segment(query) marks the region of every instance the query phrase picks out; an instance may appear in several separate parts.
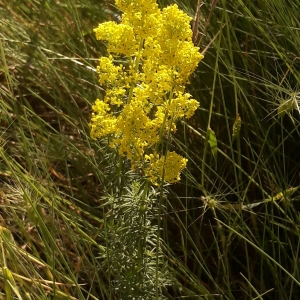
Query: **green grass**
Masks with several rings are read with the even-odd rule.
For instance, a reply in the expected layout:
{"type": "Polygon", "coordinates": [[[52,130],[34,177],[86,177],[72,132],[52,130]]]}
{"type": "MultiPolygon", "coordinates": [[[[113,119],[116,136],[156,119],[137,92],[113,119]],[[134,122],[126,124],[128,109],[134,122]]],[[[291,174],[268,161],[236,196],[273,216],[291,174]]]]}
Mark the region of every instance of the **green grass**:
{"type": "MultiPolygon", "coordinates": [[[[143,192],[146,188],[139,180],[139,174],[133,174],[125,161],[123,168],[119,168],[119,160],[104,141],[94,141],[89,138],[89,125],[92,103],[103,94],[95,70],[98,59],[105,51],[105,45],[95,39],[93,30],[100,22],[119,19],[118,10],[106,1],[35,1],[0,0],[0,238],[0,299],[133,299],[131,288],[135,288],[135,299],[266,299],[297,300],[300,292],[300,271],[299,267],[300,233],[299,202],[300,166],[299,102],[300,98],[299,51],[300,47],[299,0],[288,3],[282,0],[256,1],[217,1],[215,6],[204,0],[200,10],[198,41],[202,50],[206,48],[205,57],[192,77],[188,90],[200,103],[200,108],[192,119],[181,123],[177,133],[172,139],[171,147],[184,154],[190,160],[180,183],[156,190],[146,196],[143,192]],[[238,114],[242,120],[238,137],[232,138],[233,126],[238,114]],[[211,149],[209,129],[215,133],[218,148],[211,149]]],[[[197,0],[177,2],[179,6],[191,16],[195,13],[197,0]]],[[[173,2],[160,0],[161,8],[173,2]]]]}

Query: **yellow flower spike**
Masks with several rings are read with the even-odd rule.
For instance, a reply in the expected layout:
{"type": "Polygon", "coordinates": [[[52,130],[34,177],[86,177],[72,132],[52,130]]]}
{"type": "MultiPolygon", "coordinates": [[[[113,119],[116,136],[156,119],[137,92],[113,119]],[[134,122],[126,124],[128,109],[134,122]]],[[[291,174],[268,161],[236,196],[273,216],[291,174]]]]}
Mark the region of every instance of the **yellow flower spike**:
{"type": "Polygon", "coordinates": [[[133,0],[135,1],[129,0],[115,0],[116,6],[125,13],[144,12],[142,13],[148,14],[150,14],[154,11],[158,9],[158,4],[157,6],[156,0],[133,0]]]}
{"type": "Polygon", "coordinates": [[[192,32],[190,25],[191,18],[175,5],[160,10],[155,0],[116,0],[116,5],[123,13],[120,24],[109,22],[101,24],[94,30],[98,40],[106,41],[109,57],[101,57],[98,68],[100,85],[104,87],[106,91],[103,101],[97,100],[94,106],[91,123],[91,137],[95,139],[110,136],[110,146],[131,161],[132,168],[144,167],[145,175],[150,177],[152,183],[157,185],[163,180],[170,183],[179,181],[181,171],[185,168],[187,160],[174,152],[167,152],[165,157],[160,155],[162,140],[167,134],[176,132],[176,121],[182,118],[190,118],[199,106],[198,102],[185,92],[185,86],[203,56],[192,42],[192,32]],[[145,153],[150,153],[146,157],[145,153]]]}
{"type": "Polygon", "coordinates": [[[155,185],[159,185],[163,179],[165,182],[174,183],[180,181],[180,175],[181,171],[185,168],[188,160],[179,155],[175,152],[168,152],[166,156],[159,157],[158,153],[147,155],[145,155],[145,160],[149,162],[149,166],[145,170],[145,175],[150,177],[151,182],[155,185]]]}
{"type": "Polygon", "coordinates": [[[182,92],[177,92],[179,93],[175,93],[174,97],[171,102],[167,107],[168,111],[171,111],[174,115],[175,120],[185,117],[186,118],[190,118],[198,108],[200,104],[199,103],[199,102],[193,99],[190,99],[191,95],[187,93],[183,94],[182,92]]]}
{"type": "Polygon", "coordinates": [[[184,40],[191,41],[192,39],[192,31],[189,23],[193,19],[178,8],[177,4],[175,4],[162,9],[162,21],[164,25],[161,29],[160,35],[163,37],[165,42],[172,41],[175,45],[179,41],[186,41],[184,40]]]}
{"type": "Polygon", "coordinates": [[[122,23],[127,25],[132,26],[133,29],[135,34],[140,37],[144,39],[150,36],[155,36],[158,34],[158,30],[161,25],[160,21],[161,17],[160,11],[156,5],[145,11],[146,10],[138,10],[134,12],[134,11],[129,13],[125,12],[122,17],[122,23]]]}
{"type": "Polygon", "coordinates": [[[115,139],[116,143],[120,144],[119,149],[119,153],[124,156],[126,156],[132,161],[136,160],[141,161],[143,158],[144,150],[146,147],[150,147],[154,145],[158,140],[159,127],[154,126],[148,116],[149,108],[144,104],[148,102],[143,101],[137,98],[133,98],[131,102],[125,106],[117,121],[116,126],[118,133],[120,137],[115,139]]]}
{"type": "Polygon", "coordinates": [[[96,104],[92,106],[93,112],[90,126],[91,128],[91,134],[90,134],[92,139],[96,139],[101,138],[114,133],[115,132],[116,118],[116,117],[111,114],[107,113],[111,110],[110,109],[109,105],[98,99],[97,99],[95,103],[96,104]]]}
{"type": "Polygon", "coordinates": [[[107,50],[109,53],[113,53],[117,55],[119,54],[123,54],[127,56],[134,55],[138,47],[138,45],[134,35],[133,29],[131,26],[124,24],[117,24],[111,21],[99,25],[94,31],[98,40],[104,40],[108,41],[107,50]]]}
{"type": "Polygon", "coordinates": [[[110,57],[101,57],[99,61],[99,65],[97,68],[98,73],[100,74],[99,81],[100,85],[105,85],[109,87],[112,86],[119,86],[117,87],[123,86],[125,87],[128,80],[127,77],[129,76],[122,70],[124,69],[123,65],[118,66],[114,65],[114,60],[112,56],[108,56],[110,57]]]}

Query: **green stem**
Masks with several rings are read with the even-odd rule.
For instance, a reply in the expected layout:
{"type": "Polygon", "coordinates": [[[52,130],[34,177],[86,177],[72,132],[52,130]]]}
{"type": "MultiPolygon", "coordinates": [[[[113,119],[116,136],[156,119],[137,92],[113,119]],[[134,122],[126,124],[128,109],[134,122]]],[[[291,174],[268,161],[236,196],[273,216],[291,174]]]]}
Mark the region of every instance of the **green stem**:
{"type": "MultiPolygon", "coordinates": [[[[138,72],[139,65],[141,58],[142,57],[141,52],[143,48],[144,40],[145,39],[141,38],[140,41],[139,45],[138,54],[133,62],[134,70],[133,74],[137,74],[138,72]]],[[[129,92],[128,97],[128,105],[130,102],[133,94],[133,90],[136,85],[136,81],[134,79],[131,83],[129,92]]],[[[132,58],[130,60],[132,63],[132,58]]]]}
{"type": "Polygon", "coordinates": [[[159,258],[160,240],[160,232],[161,220],[162,208],[163,190],[164,177],[165,169],[163,168],[162,180],[160,184],[160,193],[159,202],[158,221],[157,235],[156,246],[156,278],[155,276],[156,284],[156,300],[159,300],[159,277],[159,258]]]}
{"type": "MultiPolygon", "coordinates": [[[[160,128],[159,139],[160,140],[156,143],[155,152],[157,153],[162,140],[163,140],[163,135],[164,131],[167,118],[169,113],[168,109],[167,108],[164,116],[164,119],[160,128]]],[[[168,104],[170,104],[173,98],[173,88],[170,92],[170,95],[168,100],[168,104]]],[[[172,123],[174,122],[171,122],[170,128],[171,130],[172,123]]]]}

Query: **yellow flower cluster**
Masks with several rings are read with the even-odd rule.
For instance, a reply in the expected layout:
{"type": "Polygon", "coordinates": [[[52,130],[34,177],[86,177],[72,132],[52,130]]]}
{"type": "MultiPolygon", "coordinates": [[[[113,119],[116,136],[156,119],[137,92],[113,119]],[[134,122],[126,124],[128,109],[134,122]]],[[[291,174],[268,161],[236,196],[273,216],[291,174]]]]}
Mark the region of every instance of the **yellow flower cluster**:
{"type": "Polygon", "coordinates": [[[145,174],[151,178],[152,182],[159,182],[163,180],[170,183],[180,181],[180,172],[177,171],[182,169],[186,167],[187,160],[179,155],[175,152],[168,152],[165,158],[164,156],[159,157],[159,155],[155,153],[156,154],[145,155],[145,159],[150,162],[151,168],[145,169],[145,174]]]}
{"type": "Polygon", "coordinates": [[[116,6],[123,11],[121,23],[109,22],[102,23],[95,30],[96,38],[107,42],[107,50],[110,57],[101,57],[99,65],[97,69],[100,75],[99,83],[107,90],[103,100],[97,100],[92,107],[93,111],[91,123],[91,138],[96,139],[110,136],[110,146],[117,149],[120,155],[127,157],[131,162],[133,168],[142,167],[146,176],[149,176],[153,184],[158,184],[163,180],[167,182],[175,182],[180,180],[180,172],[185,168],[187,160],[174,152],[163,149],[163,139],[171,132],[176,132],[176,121],[182,118],[190,118],[200,104],[192,98],[190,94],[185,93],[185,86],[189,81],[189,77],[203,57],[199,52],[199,48],[194,46],[191,39],[192,35],[190,24],[191,18],[181,11],[176,4],[160,10],[155,0],[116,0],[116,6]]]}

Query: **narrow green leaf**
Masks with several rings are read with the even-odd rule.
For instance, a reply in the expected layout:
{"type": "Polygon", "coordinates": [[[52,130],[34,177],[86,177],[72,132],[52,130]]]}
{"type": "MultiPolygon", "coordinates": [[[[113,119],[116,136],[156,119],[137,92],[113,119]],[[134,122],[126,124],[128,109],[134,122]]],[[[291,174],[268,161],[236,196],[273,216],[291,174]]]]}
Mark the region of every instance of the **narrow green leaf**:
{"type": "Polygon", "coordinates": [[[4,286],[6,294],[6,298],[7,300],[11,300],[14,299],[13,294],[13,292],[17,295],[18,299],[22,299],[17,285],[10,270],[6,267],[3,267],[2,270],[4,282],[4,286]]]}
{"type": "Polygon", "coordinates": [[[15,245],[15,242],[13,236],[10,231],[6,228],[2,226],[0,226],[0,235],[1,239],[5,240],[4,241],[12,244],[15,245]]]}
{"type": "Polygon", "coordinates": [[[210,127],[208,130],[208,139],[212,153],[215,159],[217,159],[217,149],[218,151],[217,145],[217,141],[215,133],[210,127]]]}

